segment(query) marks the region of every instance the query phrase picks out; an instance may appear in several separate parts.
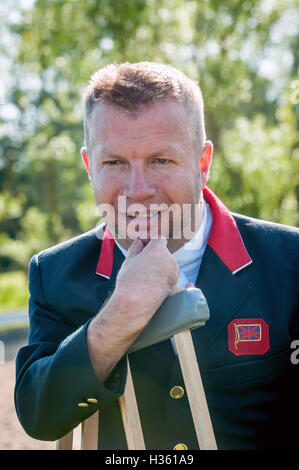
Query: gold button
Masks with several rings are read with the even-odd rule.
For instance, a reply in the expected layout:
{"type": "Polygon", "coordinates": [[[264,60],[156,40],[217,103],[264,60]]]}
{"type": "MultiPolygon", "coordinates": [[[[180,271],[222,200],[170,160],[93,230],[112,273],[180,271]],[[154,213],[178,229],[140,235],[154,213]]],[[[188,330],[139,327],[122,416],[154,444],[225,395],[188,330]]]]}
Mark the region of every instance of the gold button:
{"type": "Polygon", "coordinates": [[[188,449],[187,445],[183,443],[178,443],[180,444],[176,444],[173,450],[188,450],[188,449]]]}
{"type": "Polygon", "coordinates": [[[89,398],[88,397],[87,402],[92,403],[98,403],[98,400],[95,398],[89,398]]]}
{"type": "Polygon", "coordinates": [[[174,399],[178,399],[182,398],[184,394],[184,390],[183,387],[179,386],[174,386],[170,391],[170,396],[174,399]]]}
{"type": "Polygon", "coordinates": [[[78,403],[77,406],[80,407],[88,407],[89,406],[88,403],[80,402],[82,403],[78,403]]]}

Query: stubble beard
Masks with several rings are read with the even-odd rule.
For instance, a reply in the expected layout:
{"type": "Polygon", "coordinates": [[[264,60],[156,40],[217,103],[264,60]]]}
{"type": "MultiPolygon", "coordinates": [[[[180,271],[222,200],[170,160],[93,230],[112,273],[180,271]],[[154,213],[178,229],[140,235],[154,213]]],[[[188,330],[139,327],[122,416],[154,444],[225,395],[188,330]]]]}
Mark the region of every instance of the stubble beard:
{"type": "MultiPolygon", "coordinates": [[[[119,201],[115,212],[113,207],[106,204],[100,204],[97,206],[101,215],[104,219],[109,227],[114,238],[127,250],[135,238],[141,238],[145,246],[151,239],[168,238],[168,249],[172,252],[178,249],[191,239],[199,228],[202,220],[203,208],[203,202],[201,188],[201,179],[199,175],[195,175],[194,188],[191,199],[181,204],[173,204],[168,207],[169,211],[162,211],[160,217],[159,224],[154,227],[149,226],[147,230],[139,231],[138,219],[133,219],[131,223],[132,227],[125,223],[119,223],[117,214],[119,214],[119,201]]],[[[126,206],[126,202],[123,202],[123,207],[121,208],[122,212],[126,206]]]]}

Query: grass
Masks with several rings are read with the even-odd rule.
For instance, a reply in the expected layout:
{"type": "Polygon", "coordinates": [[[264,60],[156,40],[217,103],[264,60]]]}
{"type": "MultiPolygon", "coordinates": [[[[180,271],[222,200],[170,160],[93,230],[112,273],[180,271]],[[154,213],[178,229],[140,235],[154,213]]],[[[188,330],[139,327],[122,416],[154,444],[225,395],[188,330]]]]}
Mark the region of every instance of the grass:
{"type": "Polygon", "coordinates": [[[24,272],[20,271],[14,271],[16,272],[0,273],[0,313],[10,313],[8,312],[20,309],[26,309],[28,304],[28,281],[27,276],[24,272]]]}

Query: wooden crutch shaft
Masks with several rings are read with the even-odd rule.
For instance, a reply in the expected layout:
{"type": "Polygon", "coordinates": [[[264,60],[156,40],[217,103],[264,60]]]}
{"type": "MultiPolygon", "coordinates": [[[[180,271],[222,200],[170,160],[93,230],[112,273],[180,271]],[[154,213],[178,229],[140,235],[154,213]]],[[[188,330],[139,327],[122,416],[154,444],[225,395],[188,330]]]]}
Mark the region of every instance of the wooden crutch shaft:
{"type": "Polygon", "coordinates": [[[99,415],[99,411],[97,411],[82,423],[81,430],[81,450],[98,450],[98,437],[99,415]]]}
{"type": "Polygon", "coordinates": [[[70,431],[70,432],[61,438],[57,441],[56,442],[56,450],[72,450],[73,446],[73,431],[70,431]]]}
{"type": "Polygon", "coordinates": [[[128,358],[127,359],[127,365],[128,369],[127,376],[127,380],[124,393],[119,399],[119,404],[128,447],[129,450],[145,450],[145,444],[142,429],[135,392],[128,358]]]}
{"type": "Polygon", "coordinates": [[[201,377],[190,330],[186,330],[174,335],[174,338],[186,389],[195,429],[200,449],[205,450],[217,450],[217,446],[211,421],[201,377]]]}

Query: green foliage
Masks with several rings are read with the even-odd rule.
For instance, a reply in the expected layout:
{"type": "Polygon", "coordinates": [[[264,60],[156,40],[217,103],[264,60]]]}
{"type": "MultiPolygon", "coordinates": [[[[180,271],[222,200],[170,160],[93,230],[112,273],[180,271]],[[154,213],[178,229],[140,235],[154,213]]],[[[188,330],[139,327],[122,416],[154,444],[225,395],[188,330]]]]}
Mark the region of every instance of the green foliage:
{"type": "Polygon", "coordinates": [[[3,58],[12,56],[6,102],[10,103],[12,114],[0,113],[0,259],[0,270],[15,269],[27,270],[29,260],[33,253],[93,227],[98,221],[90,185],[80,157],[80,151],[83,141],[82,112],[82,94],[92,72],[108,63],[115,62],[152,60],[169,63],[181,69],[200,84],[204,95],[207,135],[214,143],[214,160],[209,184],[233,211],[298,226],[299,185],[298,180],[298,104],[292,100],[292,83],[298,79],[299,45],[295,26],[299,13],[294,0],[267,2],[263,0],[231,0],[225,3],[214,0],[193,1],[189,0],[139,0],[115,2],[107,0],[36,0],[32,8],[16,9],[16,2],[7,0],[7,16],[0,26],[0,31],[10,33],[11,50],[0,41],[0,53],[3,58]],[[273,77],[263,72],[263,61],[273,53],[292,59],[273,77]]]}
{"type": "Polygon", "coordinates": [[[18,309],[25,308],[28,303],[28,282],[27,277],[25,273],[21,271],[5,273],[0,274],[0,315],[1,311],[6,312],[11,309],[18,309]]]}

